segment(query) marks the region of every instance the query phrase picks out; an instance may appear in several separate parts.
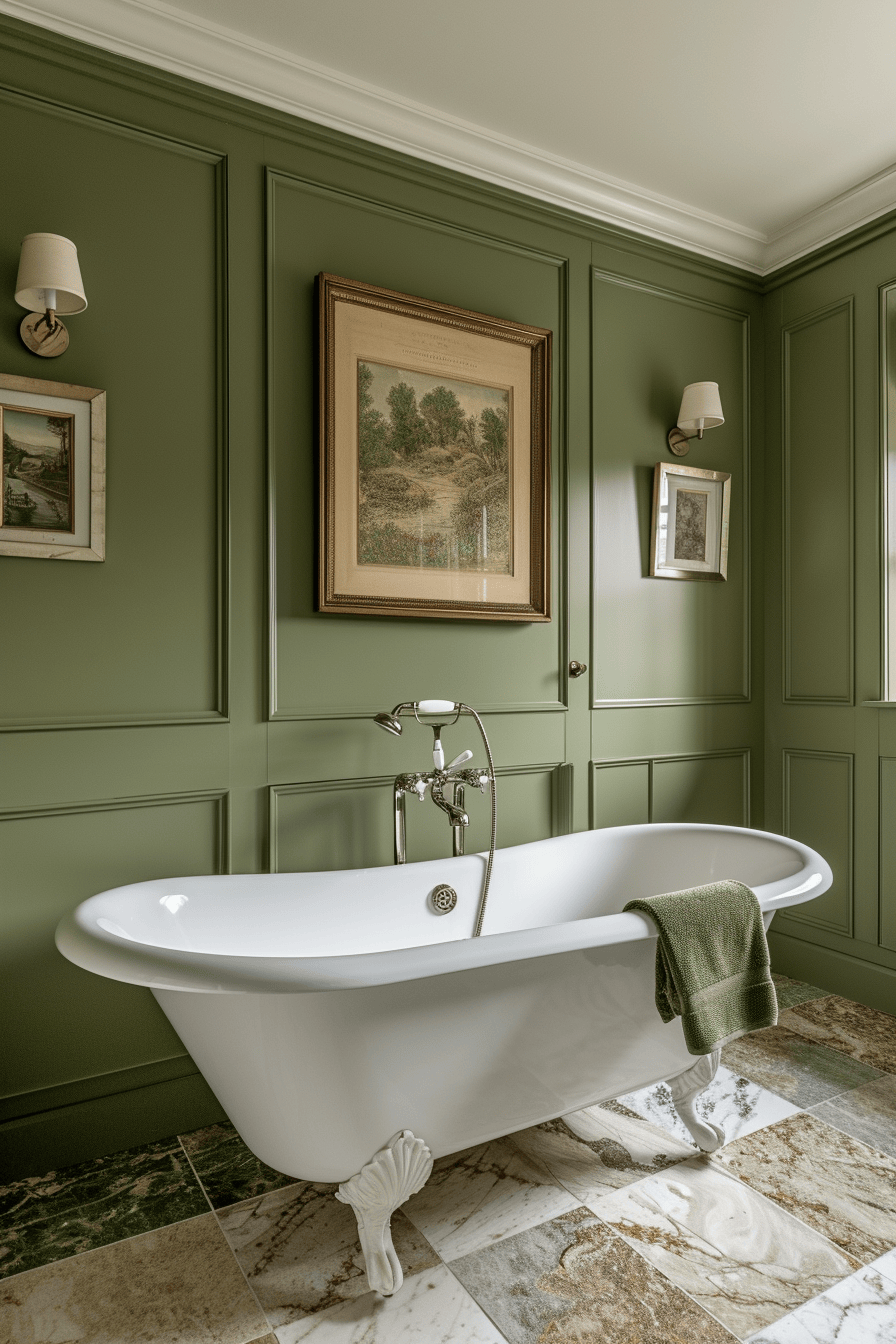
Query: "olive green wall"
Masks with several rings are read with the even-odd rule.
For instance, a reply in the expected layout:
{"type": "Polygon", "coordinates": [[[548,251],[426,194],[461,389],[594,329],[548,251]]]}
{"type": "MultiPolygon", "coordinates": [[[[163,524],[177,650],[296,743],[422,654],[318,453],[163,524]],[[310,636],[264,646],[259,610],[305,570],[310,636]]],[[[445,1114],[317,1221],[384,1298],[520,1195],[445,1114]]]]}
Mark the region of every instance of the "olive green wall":
{"type": "MultiPolygon", "coordinates": [[[[424,762],[429,742],[419,731],[397,740],[375,731],[368,716],[405,698],[448,694],[484,709],[500,774],[500,844],[610,823],[684,818],[761,823],[762,789],[762,299],[754,282],[712,264],[4,20],[0,56],[4,209],[0,226],[0,369],[108,390],[107,561],[89,565],[0,557],[0,842],[3,1015],[7,1045],[0,1114],[6,1172],[34,1172],[207,1123],[221,1112],[148,992],[95,977],[63,961],[52,944],[55,922],[85,896],[114,885],[165,875],[352,866],[390,861],[389,779],[424,762]],[[553,330],[553,622],[541,625],[320,616],[314,613],[314,274],[325,270],[553,330]],[[687,460],[733,472],[729,582],[678,583],[647,578],[652,474],[687,381],[718,380],[727,418],[687,460]],[[49,368],[19,345],[13,287],[21,237],[41,228],[75,239],[91,307],[70,322],[71,348],[49,368]],[[589,663],[589,676],[569,681],[569,658],[589,663]]],[[[449,853],[449,834],[433,808],[409,812],[411,857],[449,853]]],[[[487,801],[475,800],[473,844],[485,844],[487,801]]],[[[816,685],[797,650],[794,685],[816,685]]],[[[840,756],[831,756],[831,778],[845,788],[840,756]]],[[[456,729],[449,750],[476,743],[456,729]]]]}
{"type": "MultiPolygon", "coordinates": [[[[882,609],[882,440],[881,367],[886,355],[881,291],[896,280],[896,226],[890,217],[796,267],[770,285],[766,299],[767,422],[766,823],[770,830],[783,830],[818,848],[831,861],[836,883],[824,897],[777,916],[769,939],[776,968],[884,1010],[896,1013],[896,875],[893,844],[896,791],[896,705],[882,705],[885,614],[882,609]]],[[[891,386],[896,357],[891,319],[889,362],[891,386]]]]}

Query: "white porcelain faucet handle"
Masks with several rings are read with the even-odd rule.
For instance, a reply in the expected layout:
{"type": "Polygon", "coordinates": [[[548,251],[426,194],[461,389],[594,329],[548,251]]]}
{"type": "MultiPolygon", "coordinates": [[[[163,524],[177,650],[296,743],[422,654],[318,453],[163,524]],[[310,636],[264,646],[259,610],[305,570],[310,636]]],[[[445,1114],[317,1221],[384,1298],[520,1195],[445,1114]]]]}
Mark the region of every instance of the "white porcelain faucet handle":
{"type": "Polygon", "coordinates": [[[417,702],[417,712],[425,715],[432,714],[447,714],[454,713],[456,706],[456,702],[444,700],[430,699],[417,702]]]}
{"type": "Polygon", "coordinates": [[[472,750],[464,750],[445,767],[447,774],[463,765],[472,758],[473,754],[472,750]]]}

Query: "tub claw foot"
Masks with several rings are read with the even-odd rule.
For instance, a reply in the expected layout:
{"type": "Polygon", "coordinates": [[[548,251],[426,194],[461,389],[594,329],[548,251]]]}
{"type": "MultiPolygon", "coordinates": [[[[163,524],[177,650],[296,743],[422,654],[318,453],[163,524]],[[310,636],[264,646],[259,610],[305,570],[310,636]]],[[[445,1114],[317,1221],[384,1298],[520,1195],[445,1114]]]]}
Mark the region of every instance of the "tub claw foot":
{"type": "Polygon", "coordinates": [[[696,1112],[695,1105],[697,1098],[713,1080],[717,1071],[721,1054],[721,1050],[715,1050],[711,1054],[698,1058],[692,1067],[667,1082],[675,1110],[700,1149],[707,1153],[715,1152],[725,1144],[725,1132],[714,1124],[704,1121],[696,1112]]]}
{"type": "Polygon", "coordinates": [[[432,1170],[433,1158],[426,1144],[408,1129],[395,1135],[358,1173],[338,1187],[335,1198],[353,1207],[358,1223],[359,1235],[370,1288],[384,1296],[391,1296],[402,1286],[403,1272],[392,1242],[390,1221],[392,1212],[425,1184],[432,1170]]]}

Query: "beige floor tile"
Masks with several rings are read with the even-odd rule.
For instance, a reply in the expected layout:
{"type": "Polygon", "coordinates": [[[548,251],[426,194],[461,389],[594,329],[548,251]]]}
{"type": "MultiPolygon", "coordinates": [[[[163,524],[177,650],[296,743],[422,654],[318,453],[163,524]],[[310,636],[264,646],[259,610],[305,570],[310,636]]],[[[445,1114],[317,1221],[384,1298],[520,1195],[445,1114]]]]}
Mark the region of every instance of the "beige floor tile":
{"type": "MultiPolygon", "coordinates": [[[[304,1182],[219,1211],[217,1217],[241,1267],[274,1329],[362,1296],[369,1292],[353,1209],[335,1199],[333,1187],[304,1182]]],[[[438,1257],[420,1232],[409,1222],[401,1208],[392,1215],[393,1242],[406,1278],[438,1263],[438,1257]]]]}
{"type": "Polygon", "coordinates": [[[743,1338],[780,1318],[803,1302],[829,1288],[859,1267],[858,1262],[811,1228],[804,1225],[702,1156],[589,1203],[589,1207],[634,1249],[739,1337],[743,1338]]]}
{"type": "Polygon", "coordinates": [[[713,1160],[864,1263],[896,1246],[896,1160],[858,1141],[809,1114],[800,1114],[746,1137],[721,1150],[713,1160]]]}
{"type": "Polygon", "coordinates": [[[837,996],[829,996],[822,999],[797,1004],[780,1015],[778,1024],[814,1042],[842,1052],[865,1064],[889,1074],[896,1074],[896,1017],[837,996]]]}
{"type": "Polygon", "coordinates": [[[579,1202],[629,1184],[694,1156],[695,1148],[637,1116],[595,1106],[509,1136],[514,1145],[529,1158],[542,1164],[579,1202]]]}
{"type": "Polygon", "coordinates": [[[583,1207],[575,1210],[452,1263],[452,1270],[501,1330],[509,1344],[736,1344],[732,1334],[583,1207]]]}
{"type": "Polygon", "coordinates": [[[403,1206],[405,1213],[445,1261],[451,1261],[574,1208],[579,1201],[558,1184],[542,1164],[524,1155],[509,1140],[498,1140],[438,1160],[426,1185],[403,1206]]]}
{"type": "MultiPolygon", "coordinates": [[[[722,1058],[729,1069],[760,1084],[773,1093],[802,1108],[828,1100],[848,1090],[862,1086],[881,1077],[880,1071],[861,1061],[780,1024],[737,1039],[724,1047],[722,1058]]],[[[781,1015],[781,1024],[789,1018],[786,1012],[781,1015]]]]}
{"type": "Polygon", "coordinates": [[[248,1287],[212,1213],[13,1276],[0,1284],[0,1340],[5,1344],[157,1344],[245,1344],[270,1337],[269,1325],[248,1287]]]}

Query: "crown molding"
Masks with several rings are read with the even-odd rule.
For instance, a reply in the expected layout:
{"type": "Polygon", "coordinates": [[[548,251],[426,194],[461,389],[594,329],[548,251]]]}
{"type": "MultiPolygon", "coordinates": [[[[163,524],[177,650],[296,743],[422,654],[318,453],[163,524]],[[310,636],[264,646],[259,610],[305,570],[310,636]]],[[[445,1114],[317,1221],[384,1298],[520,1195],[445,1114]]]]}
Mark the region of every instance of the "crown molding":
{"type": "Polygon", "coordinates": [[[883,172],[768,236],[593,170],[399,96],[155,0],[0,0],[0,13],[167,72],[511,190],[578,214],[764,276],[793,262],[896,206],[896,167],[883,172]]]}
{"type": "Polygon", "coordinates": [[[843,193],[769,236],[765,248],[763,275],[779,270],[885,215],[896,207],[896,164],[843,193]]]}

